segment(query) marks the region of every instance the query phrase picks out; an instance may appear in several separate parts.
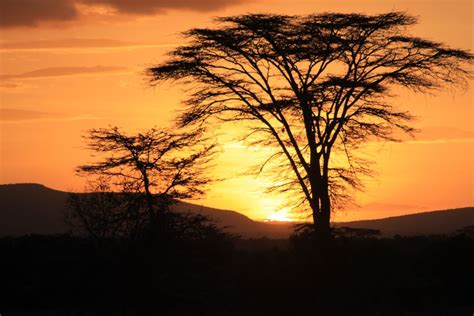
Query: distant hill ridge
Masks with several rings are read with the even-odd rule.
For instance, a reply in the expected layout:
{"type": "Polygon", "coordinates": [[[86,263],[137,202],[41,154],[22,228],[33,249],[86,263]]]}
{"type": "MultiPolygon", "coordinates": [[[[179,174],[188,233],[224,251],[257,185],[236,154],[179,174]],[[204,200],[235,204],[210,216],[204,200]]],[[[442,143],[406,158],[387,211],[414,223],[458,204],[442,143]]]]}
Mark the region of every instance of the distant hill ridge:
{"type": "Polygon", "coordinates": [[[364,228],[381,230],[384,235],[392,236],[395,235],[418,235],[441,234],[448,234],[465,227],[474,225],[474,207],[461,208],[449,210],[443,210],[423,212],[413,214],[389,217],[381,219],[363,220],[341,223],[338,225],[356,228],[364,228]]]}
{"type": "MultiPolygon", "coordinates": [[[[63,215],[67,208],[67,198],[70,193],[51,189],[41,184],[32,183],[0,185],[0,236],[29,234],[34,233],[41,234],[62,233],[69,230],[63,221],[63,215]]],[[[242,214],[234,211],[217,209],[180,201],[174,207],[176,211],[199,213],[211,217],[217,225],[229,232],[247,237],[258,237],[269,236],[277,238],[286,238],[292,230],[292,224],[268,224],[254,221],[242,214]]]]}
{"type": "MultiPolygon", "coordinates": [[[[63,213],[67,207],[67,198],[69,193],[52,189],[38,183],[0,184],[0,236],[29,234],[33,233],[44,234],[62,233],[67,231],[67,227],[63,221],[63,213]]],[[[474,225],[474,207],[468,207],[459,209],[427,212],[386,218],[382,219],[337,223],[334,225],[356,228],[366,228],[380,230],[385,236],[392,236],[396,234],[405,235],[448,234],[467,226],[474,225]]],[[[217,209],[184,202],[180,202],[174,207],[178,211],[188,211],[209,216],[215,220],[218,225],[229,232],[249,238],[256,238],[266,236],[270,238],[287,238],[292,231],[295,224],[289,223],[266,223],[254,221],[240,213],[234,211],[217,209]]]]}

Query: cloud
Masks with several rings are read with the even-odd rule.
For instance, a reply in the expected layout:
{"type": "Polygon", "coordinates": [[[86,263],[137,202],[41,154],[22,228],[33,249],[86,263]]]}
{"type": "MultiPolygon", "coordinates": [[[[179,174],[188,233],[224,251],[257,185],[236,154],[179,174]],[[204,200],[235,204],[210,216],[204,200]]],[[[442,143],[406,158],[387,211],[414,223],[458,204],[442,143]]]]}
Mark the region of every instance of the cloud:
{"type": "Polygon", "coordinates": [[[141,45],[136,43],[114,40],[110,39],[95,39],[73,38],[68,39],[50,40],[22,41],[1,43],[1,48],[9,50],[38,49],[63,48],[82,48],[119,47],[141,45]]]}
{"type": "Polygon", "coordinates": [[[91,7],[107,6],[119,14],[152,15],[174,9],[203,12],[201,11],[213,11],[245,2],[250,0],[0,0],[0,27],[6,28],[27,26],[32,27],[36,26],[43,22],[64,22],[76,20],[80,14],[79,6],[84,5],[91,7]]]}
{"type": "Polygon", "coordinates": [[[437,140],[458,139],[469,139],[474,138],[474,131],[470,130],[465,130],[460,128],[456,128],[443,126],[429,126],[421,128],[420,137],[415,137],[415,140],[421,140],[432,141],[437,140]]]}
{"type": "Polygon", "coordinates": [[[456,128],[443,126],[428,126],[426,127],[420,128],[419,133],[415,134],[413,139],[404,139],[404,143],[411,144],[434,144],[455,143],[459,143],[470,142],[474,141],[474,131],[470,130],[465,130],[460,128],[456,128]]]}
{"type": "Polygon", "coordinates": [[[3,121],[11,121],[34,120],[47,118],[51,118],[52,114],[48,113],[26,110],[22,110],[7,108],[0,108],[0,120],[3,121]]]}
{"type": "Polygon", "coordinates": [[[212,11],[224,8],[233,5],[242,3],[247,0],[81,0],[86,4],[96,4],[109,6],[121,13],[130,14],[150,15],[172,9],[177,9],[193,11],[212,11]]]}
{"type": "Polygon", "coordinates": [[[94,66],[92,67],[56,67],[44,68],[28,72],[17,74],[4,75],[0,76],[0,79],[4,80],[25,79],[31,79],[49,77],[67,76],[74,75],[95,74],[111,72],[116,72],[125,70],[126,68],[122,67],[106,66],[94,66]]]}
{"type": "Polygon", "coordinates": [[[0,108],[0,123],[21,123],[25,122],[46,121],[65,121],[88,120],[92,120],[97,119],[96,117],[80,115],[66,115],[55,113],[51,113],[29,110],[24,110],[9,108],[0,108]]]}
{"type": "Polygon", "coordinates": [[[94,39],[80,38],[65,38],[67,39],[51,40],[17,41],[7,42],[0,43],[0,53],[11,52],[53,52],[63,51],[66,52],[78,52],[76,50],[98,52],[113,50],[133,49],[152,48],[167,48],[176,47],[178,44],[166,43],[141,43],[98,38],[94,39]]]}
{"type": "Polygon", "coordinates": [[[15,83],[7,82],[0,82],[0,88],[5,88],[9,89],[13,88],[17,88],[19,85],[15,83]]]}
{"type": "Polygon", "coordinates": [[[474,142],[474,138],[460,138],[456,139],[452,138],[447,138],[443,139],[425,140],[416,140],[404,142],[404,143],[409,144],[448,144],[463,143],[467,143],[474,142]]]}
{"type": "Polygon", "coordinates": [[[74,0],[0,0],[0,27],[37,26],[40,22],[49,21],[70,21],[76,19],[78,15],[74,0]]]}

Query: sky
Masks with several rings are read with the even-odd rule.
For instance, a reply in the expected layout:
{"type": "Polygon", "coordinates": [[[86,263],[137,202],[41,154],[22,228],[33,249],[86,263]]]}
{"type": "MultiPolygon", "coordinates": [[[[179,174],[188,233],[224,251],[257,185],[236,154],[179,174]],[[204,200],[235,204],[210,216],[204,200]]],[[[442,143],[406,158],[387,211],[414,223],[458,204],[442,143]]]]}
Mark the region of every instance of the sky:
{"type": "MultiPolygon", "coordinates": [[[[164,61],[166,52],[185,42],[180,33],[194,27],[210,26],[214,17],[250,13],[308,14],[326,12],[357,12],[372,14],[394,11],[404,11],[419,18],[419,23],[410,30],[412,34],[448,44],[452,47],[473,50],[473,2],[469,0],[360,0],[356,1],[326,0],[173,0],[0,0],[0,183],[40,183],[58,190],[79,191],[83,189],[85,179],[75,175],[74,167],[92,161],[81,137],[90,129],[114,125],[132,133],[149,128],[169,126],[185,97],[182,87],[167,85],[150,88],[143,73],[146,68],[164,61]]],[[[416,137],[400,143],[369,144],[365,150],[374,160],[375,177],[367,181],[365,191],[356,194],[356,202],[335,214],[335,220],[352,220],[384,217],[423,211],[474,205],[473,165],[474,143],[474,124],[473,81],[466,89],[447,89],[428,96],[400,90],[393,103],[418,117],[413,126],[421,130],[416,137]]],[[[286,219],[292,216],[281,204],[285,200],[284,196],[262,194],[270,180],[264,177],[244,176],[246,170],[265,157],[265,153],[238,142],[235,136],[223,127],[219,132],[222,152],[215,163],[215,172],[227,179],[213,184],[205,197],[193,203],[238,211],[254,219],[286,219]]]]}

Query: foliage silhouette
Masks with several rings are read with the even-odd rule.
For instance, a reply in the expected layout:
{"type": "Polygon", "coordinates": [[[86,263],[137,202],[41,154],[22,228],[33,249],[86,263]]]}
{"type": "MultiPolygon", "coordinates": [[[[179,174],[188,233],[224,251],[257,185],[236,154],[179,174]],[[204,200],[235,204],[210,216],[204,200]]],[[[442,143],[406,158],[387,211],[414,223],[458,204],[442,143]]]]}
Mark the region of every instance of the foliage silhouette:
{"type": "Polygon", "coordinates": [[[78,167],[78,173],[97,177],[89,182],[87,193],[71,194],[66,218],[76,233],[75,238],[84,241],[92,250],[92,254],[88,256],[93,273],[103,274],[97,282],[110,282],[110,279],[120,278],[122,282],[112,281],[110,287],[105,285],[109,293],[100,295],[100,287],[89,290],[100,297],[99,306],[112,306],[111,302],[118,297],[120,304],[112,310],[119,312],[130,308],[137,314],[149,313],[157,308],[155,304],[160,304],[159,310],[168,310],[178,303],[193,304],[202,300],[196,293],[202,283],[211,284],[212,275],[230,255],[233,237],[223,232],[208,217],[188,212],[175,212],[169,207],[179,198],[189,198],[198,196],[204,192],[204,187],[211,180],[204,172],[215,152],[215,146],[202,136],[203,130],[172,132],[154,129],[135,135],[127,135],[115,128],[92,130],[86,139],[90,148],[98,155],[99,162],[78,167]]]}
{"type": "Polygon", "coordinates": [[[395,131],[411,133],[415,130],[410,125],[411,115],[389,104],[387,100],[398,86],[422,93],[453,84],[465,84],[471,76],[467,66],[473,59],[473,55],[466,51],[450,48],[442,44],[408,35],[406,28],[416,23],[416,19],[404,13],[393,12],[375,15],[327,13],[302,16],[255,14],[217,18],[218,28],[191,29],[184,34],[190,42],[171,51],[169,60],[148,70],[151,86],[166,81],[178,81],[188,85],[191,93],[180,119],[182,126],[199,125],[207,121],[247,121],[250,131],[246,139],[252,144],[274,148],[274,152],[260,168],[259,172],[269,165],[276,174],[275,185],[269,189],[288,193],[289,198],[298,197],[294,202],[297,207],[302,207],[312,215],[315,231],[324,235],[329,235],[331,210],[350,198],[348,188],[361,189],[361,176],[370,174],[367,160],[357,154],[359,147],[368,141],[376,139],[396,141],[395,131]],[[334,155],[341,155],[345,160],[335,161],[334,155]]]}
{"type": "Polygon", "coordinates": [[[164,234],[168,231],[193,239],[198,238],[198,232],[205,234],[219,229],[203,216],[187,214],[173,214],[169,207],[176,199],[197,197],[202,194],[204,188],[211,180],[204,171],[215,153],[215,146],[203,137],[203,129],[179,133],[154,129],[135,135],[128,136],[115,127],[108,129],[99,129],[91,130],[87,138],[89,148],[97,154],[105,155],[101,160],[95,163],[81,166],[76,169],[80,175],[94,175],[99,176],[91,181],[88,188],[89,194],[72,194],[69,200],[70,211],[67,215],[67,219],[71,226],[89,234],[97,239],[117,238],[132,240],[143,238],[143,233],[154,234],[164,234]]]}
{"type": "Polygon", "coordinates": [[[0,275],[3,285],[0,289],[0,304],[5,313],[27,315],[85,314],[90,315],[262,315],[289,315],[313,312],[328,315],[462,315],[470,313],[474,307],[472,292],[474,288],[474,239],[462,234],[448,236],[430,236],[386,238],[336,238],[331,241],[330,247],[312,242],[313,236],[292,241],[260,239],[236,241],[236,247],[218,247],[196,243],[182,243],[181,247],[155,248],[146,252],[136,249],[134,253],[122,253],[120,247],[96,248],[91,239],[60,235],[56,236],[27,236],[0,239],[0,275]],[[161,260],[155,261],[146,256],[155,254],[160,256],[161,260]]]}

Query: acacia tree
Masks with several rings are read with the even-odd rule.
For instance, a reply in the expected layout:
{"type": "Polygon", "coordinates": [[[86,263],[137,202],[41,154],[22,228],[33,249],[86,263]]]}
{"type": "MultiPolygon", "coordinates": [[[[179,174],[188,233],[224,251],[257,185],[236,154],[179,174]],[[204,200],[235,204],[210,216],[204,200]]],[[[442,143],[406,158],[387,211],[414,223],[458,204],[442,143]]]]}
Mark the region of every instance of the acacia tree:
{"type": "MultiPolygon", "coordinates": [[[[156,228],[164,218],[177,220],[179,216],[169,216],[169,206],[177,199],[197,197],[202,194],[205,185],[211,180],[205,171],[215,152],[215,145],[202,136],[204,131],[200,129],[184,132],[153,129],[134,135],[127,135],[116,127],[106,129],[92,129],[86,137],[88,148],[101,159],[95,163],[79,166],[76,171],[81,175],[94,175],[98,176],[91,190],[92,195],[75,195],[69,200],[72,207],[72,219],[78,220],[81,227],[96,237],[112,237],[116,235],[129,238],[145,228],[156,228]]],[[[187,220],[182,215],[180,219],[187,220]]],[[[198,219],[203,222],[204,218],[198,219]]]]}
{"type": "Polygon", "coordinates": [[[147,213],[144,209],[142,199],[134,192],[115,192],[109,176],[99,176],[97,179],[89,180],[86,186],[84,193],[73,193],[68,196],[68,207],[64,215],[65,222],[76,232],[80,234],[86,234],[98,241],[113,239],[134,240],[147,221],[148,217],[147,213]]]}
{"type": "Polygon", "coordinates": [[[322,234],[330,233],[331,206],[346,188],[360,186],[360,174],[368,172],[367,166],[356,159],[357,147],[371,139],[396,140],[394,133],[397,129],[410,134],[413,130],[409,123],[413,116],[398,109],[386,101],[395,87],[404,87],[420,93],[439,88],[447,84],[463,84],[470,75],[467,64],[473,61],[473,55],[466,51],[450,48],[442,44],[408,35],[406,28],[416,23],[416,19],[404,13],[395,12],[372,16],[359,14],[334,14],[330,13],[299,16],[256,14],[218,18],[218,28],[192,29],[184,33],[189,42],[171,51],[169,60],[148,70],[151,86],[167,80],[182,82],[189,85],[191,94],[180,120],[182,125],[199,124],[211,118],[227,121],[249,121],[252,142],[274,146],[279,151],[268,160],[283,158],[284,162],[279,168],[289,167],[292,175],[277,185],[280,190],[292,190],[296,185],[311,213],[315,228],[322,234]],[[344,154],[347,163],[334,165],[334,154],[339,151],[344,154]]]}

